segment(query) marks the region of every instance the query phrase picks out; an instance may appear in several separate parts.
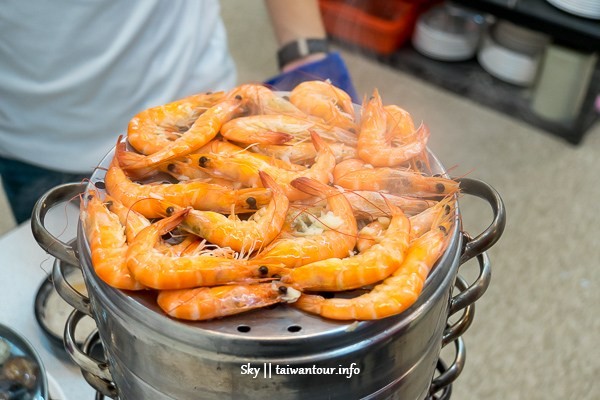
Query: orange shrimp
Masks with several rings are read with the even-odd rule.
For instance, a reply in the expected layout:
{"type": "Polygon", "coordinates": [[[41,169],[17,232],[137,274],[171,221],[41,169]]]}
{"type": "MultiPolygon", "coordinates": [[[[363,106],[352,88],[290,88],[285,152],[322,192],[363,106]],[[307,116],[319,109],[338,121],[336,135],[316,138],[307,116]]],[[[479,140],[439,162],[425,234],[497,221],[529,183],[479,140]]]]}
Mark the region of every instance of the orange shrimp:
{"type": "Polygon", "coordinates": [[[126,265],[127,244],[123,226],[119,220],[118,216],[108,210],[96,191],[90,190],[87,196],[87,203],[81,200],[81,209],[82,221],[90,248],[93,268],[99,278],[112,287],[129,290],[140,290],[146,288],[132,276],[126,265]]]}
{"type": "Polygon", "coordinates": [[[358,235],[356,247],[359,253],[365,252],[369,248],[375,244],[380,243],[384,236],[385,231],[386,231],[390,224],[390,218],[386,217],[380,217],[370,222],[361,229],[359,230],[358,235]]]}
{"type": "Polygon", "coordinates": [[[159,170],[168,174],[181,181],[200,179],[211,183],[215,183],[232,188],[239,188],[243,185],[237,180],[232,180],[222,176],[215,172],[211,174],[210,171],[203,167],[206,162],[204,158],[212,158],[212,155],[222,156],[227,160],[233,157],[239,159],[250,158],[250,162],[256,164],[258,169],[265,169],[261,166],[267,165],[292,171],[299,171],[307,169],[304,166],[277,159],[276,158],[252,152],[230,143],[221,141],[213,141],[210,146],[205,146],[197,152],[176,159],[164,164],[158,166],[159,170]]]}
{"type": "Polygon", "coordinates": [[[328,124],[336,126],[348,131],[353,132],[357,131],[354,119],[354,109],[351,98],[345,91],[332,85],[329,81],[322,81],[314,80],[300,83],[290,92],[290,102],[301,110],[310,115],[320,118],[328,124]]]}
{"type": "MultiPolygon", "coordinates": [[[[422,154],[426,147],[429,136],[429,131],[425,125],[421,125],[412,136],[412,139],[395,147],[393,141],[395,134],[390,134],[389,125],[396,127],[400,124],[392,118],[388,122],[388,116],[376,89],[374,94],[363,108],[360,130],[358,137],[357,151],[360,158],[370,164],[377,167],[391,167],[399,165],[413,158],[422,154]]],[[[402,138],[406,137],[406,133],[402,133],[402,138]]],[[[413,122],[412,121],[404,123],[409,125],[413,122]]]]}
{"type": "Polygon", "coordinates": [[[417,197],[426,197],[443,196],[455,193],[459,190],[459,184],[453,180],[437,176],[426,176],[420,173],[405,169],[386,167],[379,167],[375,168],[367,164],[363,161],[355,159],[348,159],[337,164],[333,173],[334,183],[350,190],[361,190],[382,191],[398,195],[417,197]]]}
{"type": "Polygon", "coordinates": [[[247,100],[247,107],[250,115],[261,114],[281,114],[302,117],[306,117],[306,114],[290,102],[288,98],[283,97],[261,84],[243,84],[234,89],[230,95],[237,95],[241,96],[247,100]]]}
{"type": "MultiPolygon", "coordinates": [[[[251,188],[234,190],[217,184],[213,184],[200,181],[190,181],[173,184],[141,184],[131,181],[119,166],[118,157],[114,157],[105,177],[105,181],[107,192],[126,206],[149,218],[161,217],[154,203],[148,199],[160,199],[185,207],[191,206],[196,209],[214,211],[224,213],[237,212],[235,213],[253,212],[266,205],[271,199],[270,190],[263,188],[251,188]]],[[[126,144],[120,141],[117,145],[117,150],[126,144]]]]}
{"type": "Polygon", "coordinates": [[[232,119],[223,125],[221,133],[224,137],[235,142],[249,144],[254,143],[269,144],[274,145],[286,143],[296,143],[310,139],[309,130],[314,131],[326,140],[345,144],[356,148],[357,140],[357,135],[334,125],[330,125],[295,116],[280,114],[272,114],[270,115],[254,115],[232,119]],[[278,135],[282,137],[278,142],[278,135]]]}
{"type": "Polygon", "coordinates": [[[129,246],[126,257],[127,267],[135,279],[148,287],[156,289],[181,289],[205,286],[215,286],[233,283],[256,282],[256,280],[269,278],[273,274],[278,274],[282,271],[281,264],[258,263],[246,260],[202,254],[185,255],[173,255],[161,253],[155,247],[163,235],[171,231],[181,223],[188,213],[190,209],[184,209],[158,221],[141,231],[129,246]]]}
{"type": "Polygon", "coordinates": [[[391,205],[392,215],[390,223],[379,243],[374,244],[363,252],[354,255],[341,258],[330,258],[303,265],[303,266],[284,272],[282,276],[282,282],[287,283],[302,291],[342,291],[358,288],[375,283],[389,276],[401,265],[409,244],[410,223],[404,213],[398,208],[391,205]]]}
{"type": "Polygon", "coordinates": [[[348,190],[343,193],[352,205],[357,219],[369,219],[381,217],[385,217],[390,215],[389,204],[391,204],[401,208],[404,213],[411,216],[419,213],[435,205],[436,201],[405,196],[400,196],[388,193],[374,191],[360,190],[348,190]]]}
{"type": "Polygon", "coordinates": [[[342,193],[335,188],[323,183],[304,177],[299,177],[292,182],[293,186],[313,196],[325,197],[329,211],[319,218],[311,218],[313,226],[309,227],[303,233],[299,230],[305,228],[303,218],[307,215],[297,215],[294,220],[302,228],[294,230],[287,235],[276,239],[260,253],[254,257],[255,261],[282,263],[289,267],[293,268],[319,260],[334,257],[344,257],[351,253],[356,243],[357,231],[357,224],[353,214],[352,207],[342,193]]]}
{"type": "MultiPolygon", "coordinates": [[[[289,205],[289,201],[281,189],[272,178],[263,172],[259,172],[264,187],[271,189],[273,194],[270,203],[256,212],[248,220],[241,220],[233,216],[227,217],[219,212],[191,210],[181,224],[181,229],[192,233],[220,247],[228,247],[243,254],[248,254],[271,242],[280,232],[285,220],[289,205]]],[[[178,212],[182,208],[164,202],[165,213],[178,212]]]]}
{"type": "Polygon", "coordinates": [[[242,112],[244,101],[240,96],[229,97],[218,103],[204,112],[201,116],[197,118],[190,128],[175,140],[164,146],[158,151],[149,155],[144,155],[128,151],[124,151],[120,152],[116,155],[122,168],[128,171],[145,170],[178,157],[186,155],[197,150],[212,140],[218,133],[223,123],[242,112]]]}
{"type": "MultiPolygon", "coordinates": [[[[127,243],[131,243],[140,231],[151,225],[150,221],[142,215],[126,207],[117,200],[107,195],[104,202],[105,206],[118,217],[121,223],[125,228],[127,243]]],[[[174,255],[186,253],[191,253],[197,250],[201,245],[201,241],[194,235],[180,235],[172,241],[175,243],[160,243],[157,247],[162,252],[174,255]]],[[[160,206],[159,200],[155,200],[158,206],[160,206]]]]}
{"type": "Polygon", "coordinates": [[[278,168],[255,157],[249,156],[250,152],[242,153],[242,152],[228,156],[201,154],[200,158],[201,166],[207,168],[207,172],[219,177],[241,182],[245,187],[256,187],[260,185],[259,171],[263,171],[274,178],[291,202],[311,196],[293,187],[290,182],[299,177],[307,177],[323,183],[329,183],[336,163],[335,158],[328,146],[316,133],[311,132],[312,141],[319,154],[311,167],[300,171],[294,171],[278,168]]]}
{"type": "Polygon", "coordinates": [[[454,196],[447,196],[432,207],[429,208],[409,218],[411,225],[411,238],[413,239],[422,236],[422,235],[438,225],[439,221],[442,221],[448,219],[455,208],[455,204],[456,200],[454,196]]]}
{"type": "Polygon", "coordinates": [[[233,285],[162,291],[158,295],[157,302],[163,311],[173,317],[186,320],[207,320],[237,314],[283,302],[295,302],[301,293],[280,283],[272,283],[233,285]]]}
{"type": "MultiPolygon", "coordinates": [[[[300,142],[289,145],[260,145],[252,147],[252,151],[296,164],[300,164],[304,165],[313,163],[318,154],[313,144],[309,142],[300,142]]],[[[334,155],[337,163],[349,158],[357,158],[356,148],[345,144],[327,141],[328,146],[334,155]]]]}
{"type": "Polygon", "coordinates": [[[207,109],[224,99],[225,92],[205,93],[192,95],[170,103],[150,108],[140,112],[131,119],[128,126],[127,138],[130,144],[139,152],[146,155],[154,153],[158,151],[180,137],[183,133],[187,131],[200,115],[207,109]]]}
{"type": "Polygon", "coordinates": [[[437,260],[444,251],[446,244],[446,229],[434,229],[412,242],[401,265],[392,275],[376,286],[369,292],[355,298],[332,298],[326,299],[322,296],[303,294],[293,305],[304,311],[331,319],[342,320],[375,320],[399,314],[415,303],[423,289],[426,278],[437,260]]]}

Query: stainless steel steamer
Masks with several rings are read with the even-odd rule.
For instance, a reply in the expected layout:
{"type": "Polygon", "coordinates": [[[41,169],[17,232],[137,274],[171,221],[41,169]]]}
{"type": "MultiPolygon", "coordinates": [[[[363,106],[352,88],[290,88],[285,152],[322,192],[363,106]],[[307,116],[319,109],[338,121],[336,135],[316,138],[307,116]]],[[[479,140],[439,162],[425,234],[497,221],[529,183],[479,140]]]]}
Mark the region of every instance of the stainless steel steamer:
{"type": "MultiPolygon", "coordinates": [[[[352,323],[332,321],[309,315],[286,306],[252,312],[220,320],[194,323],[175,320],[168,317],[157,307],[154,293],[126,292],[109,287],[96,276],[91,265],[89,248],[80,223],[77,238],[66,244],[48,232],[44,225],[44,218],[49,209],[84,192],[87,187],[82,184],[68,184],[55,187],[40,198],[33,211],[32,230],[39,245],[56,258],[53,271],[54,286],[62,297],[76,309],[67,321],[64,338],[66,350],[81,369],[88,382],[103,395],[121,400],[146,399],[263,399],[271,395],[284,399],[405,399],[447,398],[451,384],[459,375],[464,364],[465,351],[461,336],[473,320],[475,302],[486,290],[491,278],[490,262],[485,252],[501,237],[505,223],[504,205],[498,193],[487,184],[477,180],[462,178],[460,184],[462,193],[476,196],[488,201],[494,212],[493,221],[485,231],[473,238],[461,231],[459,210],[449,246],[428,278],[422,294],[414,305],[400,315],[381,320],[352,323]],[[95,320],[107,362],[100,362],[90,357],[76,345],[74,338],[78,321],[87,315],[95,320]],[[89,298],[77,292],[65,280],[66,263],[82,268],[89,298]],[[459,266],[476,257],[480,276],[468,285],[458,274],[459,266]],[[456,344],[456,358],[449,368],[440,368],[439,359],[441,348],[450,343],[456,344]],[[259,368],[258,376],[246,374],[248,367],[259,368]],[[306,368],[305,374],[293,374],[296,368],[306,368]],[[460,312],[460,317],[450,324],[450,317],[460,312]],[[436,374],[436,366],[444,372],[436,374]]],[[[91,177],[90,184],[101,188],[104,172],[100,169],[91,177]]],[[[440,163],[432,156],[434,167],[443,173],[440,163]]],[[[101,164],[107,166],[112,153],[101,164]]]]}

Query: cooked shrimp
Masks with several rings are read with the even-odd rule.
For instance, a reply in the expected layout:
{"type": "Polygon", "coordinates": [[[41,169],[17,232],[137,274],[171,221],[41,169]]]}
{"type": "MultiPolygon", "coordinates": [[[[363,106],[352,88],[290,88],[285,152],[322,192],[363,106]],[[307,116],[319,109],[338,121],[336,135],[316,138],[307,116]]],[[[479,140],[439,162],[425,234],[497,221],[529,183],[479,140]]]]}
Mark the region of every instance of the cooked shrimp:
{"type": "MultiPolygon", "coordinates": [[[[243,254],[249,254],[261,248],[271,242],[280,232],[287,214],[289,201],[281,189],[270,176],[263,172],[259,172],[260,176],[264,186],[272,191],[272,199],[268,205],[258,210],[248,220],[241,220],[234,215],[227,217],[219,212],[191,210],[181,224],[181,229],[188,231],[221,247],[228,247],[243,254]]],[[[164,204],[166,214],[178,211],[182,208],[165,203],[164,204]]]]}
{"type": "Polygon", "coordinates": [[[196,120],[188,130],[175,140],[164,146],[158,151],[149,155],[144,155],[128,151],[122,151],[117,154],[121,167],[128,171],[144,170],[178,157],[184,156],[197,150],[212,140],[218,133],[223,123],[224,123],[242,111],[244,102],[241,97],[228,97],[207,110],[200,116],[196,120]]]}
{"type": "Polygon", "coordinates": [[[270,115],[254,115],[232,119],[223,125],[221,133],[224,137],[235,142],[248,144],[257,143],[274,145],[286,143],[286,144],[297,143],[303,141],[310,140],[309,130],[316,131],[323,139],[356,147],[357,141],[357,135],[334,125],[330,125],[294,116],[282,114],[272,114],[270,115]]]}
{"type": "Polygon", "coordinates": [[[310,313],[337,320],[375,320],[399,314],[413,305],[422,291],[426,278],[445,248],[446,240],[445,229],[434,229],[412,242],[401,265],[392,275],[376,286],[370,292],[354,298],[334,298],[326,299],[322,296],[304,294],[294,303],[295,307],[310,313]]]}
{"type": "Polygon", "coordinates": [[[296,229],[287,235],[276,239],[253,259],[257,261],[282,263],[289,267],[293,268],[319,260],[334,257],[346,257],[351,253],[356,243],[357,231],[357,226],[351,206],[345,197],[335,188],[323,183],[304,177],[299,177],[292,182],[293,186],[313,196],[326,198],[328,211],[316,218],[300,212],[294,219],[298,224],[296,229]],[[309,227],[305,225],[304,217],[309,217],[309,227]]]}
{"type": "Polygon", "coordinates": [[[301,117],[306,117],[306,114],[290,102],[288,98],[283,97],[261,84],[243,84],[234,89],[230,94],[233,96],[241,96],[247,100],[247,107],[250,115],[259,114],[279,114],[296,116],[301,117]]]}
{"type": "Polygon", "coordinates": [[[99,278],[112,287],[129,290],[143,290],[145,286],[133,278],[126,265],[127,244],[123,226],[119,220],[118,216],[108,210],[96,191],[90,190],[87,196],[87,203],[81,200],[81,209],[82,221],[90,248],[93,268],[99,278]]]}
{"type": "Polygon", "coordinates": [[[249,163],[256,165],[258,170],[273,167],[291,171],[301,171],[307,169],[304,166],[277,159],[276,158],[252,152],[227,142],[215,141],[222,144],[210,146],[205,146],[204,151],[199,151],[176,159],[164,164],[159,165],[159,170],[168,174],[181,181],[200,179],[210,183],[214,183],[233,188],[239,188],[243,185],[237,180],[229,179],[215,171],[211,174],[205,165],[208,159],[212,159],[214,155],[222,159],[224,163],[233,158],[239,161],[248,159],[249,163]]]}
{"type": "Polygon", "coordinates": [[[282,282],[287,283],[302,291],[342,291],[358,288],[375,283],[389,276],[399,267],[404,259],[409,243],[410,223],[404,213],[398,207],[390,206],[392,213],[391,221],[379,243],[374,244],[363,252],[355,255],[341,258],[334,257],[311,263],[302,266],[285,272],[282,276],[282,282]]]}
{"type": "Polygon", "coordinates": [[[351,97],[343,90],[334,86],[330,82],[314,80],[300,83],[290,92],[290,102],[301,110],[310,115],[320,118],[328,124],[340,127],[351,132],[356,132],[357,128],[354,119],[354,109],[351,97]]]}
{"type": "MultiPolygon", "coordinates": [[[[105,181],[107,192],[126,206],[140,213],[149,219],[163,216],[150,199],[160,199],[185,207],[191,206],[196,209],[214,211],[224,213],[237,212],[235,213],[253,212],[266,205],[270,201],[271,195],[270,190],[263,188],[252,188],[233,190],[223,186],[199,181],[190,181],[173,184],[139,184],[130,180],[119,166],[118,157],[114,157],[105,177],[105,181]]],[[[124,142],[120,142],[117,146],[117,153],[120,147],[124,146],[124,142]]]]}
{"type": "Polygon", "coordinates": [[[411,238],[416,238],[422,236],[423,234],[436,227],[441,220],[447,220],[451,215],[455,208],[455,204],[456,200],[454,196],[447,196],[435,205],[409,218],[411,225],[411,238]]]}
{"type": "Polygon", "coordinates": [[[224,99],[225,92],[195,94],[167,104],[146,109],[134,116],[129,122],[127,136],[129,143],[139,152],[146,155],[154,153],[158,151],[180,137],[183,133],[187,131],[200,115],[207,109],[224,99]]]}
{"type": "Polygon", "coordinates": [[[410,216],[417,214],[435,205],[436,201],[405,196],[400,196],[388,193],[374,191],[360,190],[347,190],[343,193],[352,205],[357,219],[370,219],[389,216],[390,214],[389,204],[397,206],[406,214],[410,216]]]}
{"type": "Polygon", "coordinates": [[[127,267],[135,279],[148,287],[156,289],[177,289],[192,288],[202,286],[215,286],[234,283],[254,282],[259,279],[269,278],[273,274],[278,274],[283,270],[279,264],[257,263],[252,261],[201,254],[197,255],[181,255],[175,256],[162,253],[155,247],[163,235],[171,231],[181,223],[190,210],[184,209],[158,221],[140,232],[129,246],[127,252],[127,267]]]}
{"type": "Polygon", "coordinates": [[[361,229],[359,230],[358,235],[356,247],[359,253],[362,253],[375,244],[380,243],[384,236],[383,236],[385,232],[389,226],[391,221],[389,217],[380,217],[370,222],[361,229]]]}
{"type": "MultiPolygon", "coordinates": [[[[397,127],[399,123],[393,119],[388,122],[388,116],[382,104],[382,101],[376,89],[373,96],[362,109],[361,123],[358,138],[357,151],[360,158],[370,164],[377,167],[391,167],[399,165],[421,154],[425,150],[429,136],[429,131],[426,126],[422,124],[414,134],[412,140],[406,140],[400,145],[394,146],[393,140],[396,135],[389,133],[388,124],[393,127],[397,127]]],[[[402,133],[402,137],[405,138],[407,134],[402,133]]]]}
{"type": "Polygon", "coordinates": [[[239,153],[227,156],[204,154],[199,155],[201,166],[206,168],[208,172],[216,176],[240,182],[245,186],[250,187],[260,186],[259,171],[263,171],[274,178],[291,202],[311,196],[295,188],[290,183],[298,177],[307,177],[323,183],[329,183],[336,163],[335,158],[328,146],[316,133],[311,132],[312,141],[319,154],[311,167],[300,171],[294,171],[278,168],[246,153],[239,153]]]}
{"type": "MultiPolygon", "coordinates": [[[[312,164],[318,154],[313,144],[309,142],[302,142],[289,145],[260,145],[252,147],[251,150],[259,153],[296,164],[312,164]]],[[[354,147],[341,143],[332,142],[328,141],[327,144],[334,155],[337,163],[349,158],[357,158],[356,148],[354,147]]]]}
{"type": "Polygon", "coordinates": [[[406,196],[423,197],[443,196],[457,192],[459,189],[459,184],[453,180],[437,176],[426,176],[420,173],[404,169],[387,167],[379,167],[375,168],[357,159],[348,159],[337,164],[333,173],[334,179],[334,183],[350,190],[361,190],[382,191],[393,194],[406,196]]]}
{"type": "Polygon", "coordinates": [[[163,291],[159,293],[157,300],[158,304],[164,312],[173,317],[186,320],[207,320],[237,314],[283,302],[290,303],[296,301],[301,293],[278,282],[258,284],[234,285],[163,291]]]}

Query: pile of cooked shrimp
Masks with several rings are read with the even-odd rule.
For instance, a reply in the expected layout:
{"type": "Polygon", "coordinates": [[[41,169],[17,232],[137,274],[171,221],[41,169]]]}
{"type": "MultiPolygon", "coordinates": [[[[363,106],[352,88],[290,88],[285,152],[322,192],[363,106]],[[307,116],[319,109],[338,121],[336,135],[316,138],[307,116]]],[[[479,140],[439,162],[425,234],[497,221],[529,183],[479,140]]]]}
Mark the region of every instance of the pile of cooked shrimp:
{"type": "Polygon", "coordinates": [[[96,275],[109,285],[126,291],[155,290],[159,307],[171,317],[188,320],[209,320],[282,303],[313,314],[340,320],[372,320],[399,314],[416,302],[431,269],[444,250],[456,219],[455,202],[458,182],[431,174],[426,147],[430,133],[424,124],[416,127],[409,113],[396,105],[384,105],[377,91],[360,107],[354,105],[347,93],[327,82],[308,80],[284,95],[259,84],[243,84],[228,92],[198,94],[140,112],[129,122],[126,139],[120,136],[101,190],[89,189],[82,204],[82,217],[96,275]],[[336,297],[332,293],[353,291],[357,295],[336,297]]]}

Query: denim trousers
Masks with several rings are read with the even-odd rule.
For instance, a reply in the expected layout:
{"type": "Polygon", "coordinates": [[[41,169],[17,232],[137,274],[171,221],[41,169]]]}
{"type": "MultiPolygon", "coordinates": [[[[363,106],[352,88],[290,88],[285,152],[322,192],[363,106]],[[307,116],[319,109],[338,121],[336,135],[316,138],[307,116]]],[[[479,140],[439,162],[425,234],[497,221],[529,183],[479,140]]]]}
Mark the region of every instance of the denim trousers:
{"type": "Polygon", "coordinates": [[[91,173],[87,174],[70,173],[46,169],[15,160],[0,157],[0,175],[2,178],[2,183],[17,223],[22,223],[31,217],[33,207],[38,199],[46,192],[50,189],[63,183],[76,182],[80,182],[90,177],[91,173]]]}

